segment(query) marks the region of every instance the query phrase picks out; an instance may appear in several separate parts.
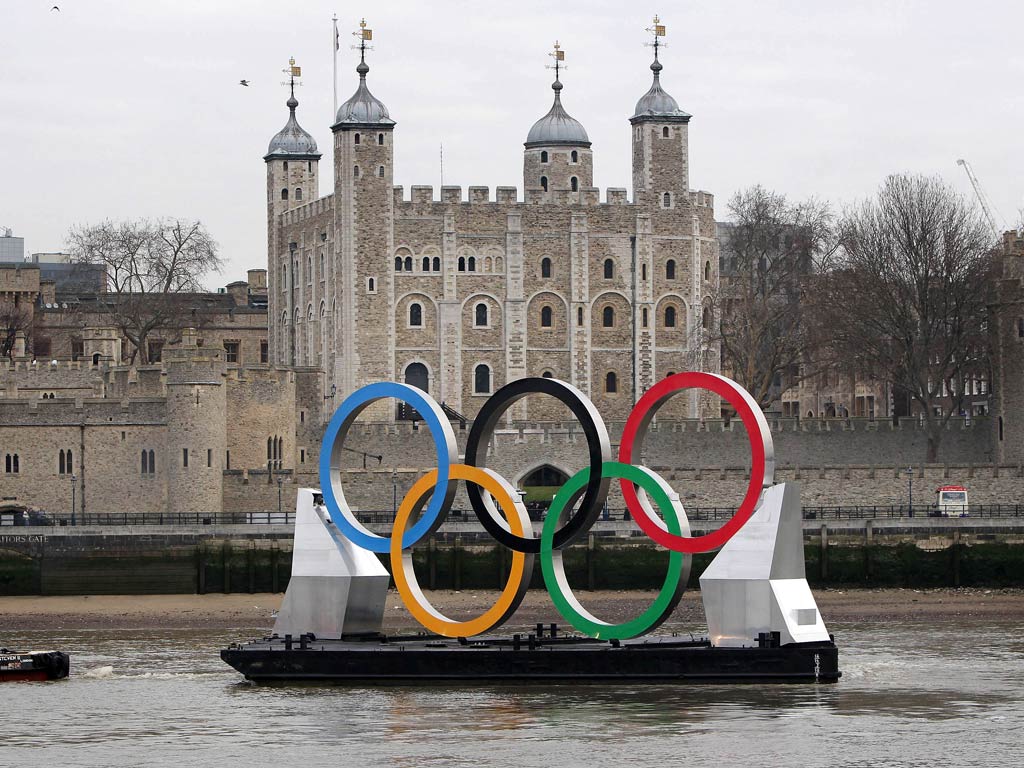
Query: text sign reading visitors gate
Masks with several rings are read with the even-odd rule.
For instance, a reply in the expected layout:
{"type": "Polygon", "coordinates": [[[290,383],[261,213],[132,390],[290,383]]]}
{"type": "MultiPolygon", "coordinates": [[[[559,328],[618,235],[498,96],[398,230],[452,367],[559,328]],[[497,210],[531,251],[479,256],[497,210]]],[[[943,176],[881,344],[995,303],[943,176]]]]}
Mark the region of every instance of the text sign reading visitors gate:
{"type": "Polygon", "coordinates": [[[493,629],[514,614],[526,593],[535,555],[540,555],[545,584],[556,608],[578,631],[600,639],[625,639],[640,636],[661,624],[673,611],[689,578],[691,554],[720,548],[751,518],[763,488],[773,483],[774,453],[771,434],[761,409],[745,389],[723,376],[701,372],[683,372],[663,379],[638,401],[626,421],[616,462],[613,457],[606,427],[593,403],[573,385],[551,378],[528,378],[515,381],[498,390],[482,407],[468,435],[464,463],[458,463],[458,446],[450,422],[439,405],[427,393],[403,383],[383,382],[361,387],[341,404],[330,421],[323,440],[320,463],[321,486],[325,504],[338,530],[356,545],[372,552],[389,554],[394,582],[405,605],[423,626],[436,634],[451,637],[476,635],[493,629]],[[735,514],[717,530],[702,536],[691,536],[684,508],[668,483],[649,467],[632,464],[634,454],[639,455],[649,425],[660,407],[677,392],[695,388],[708,390],[727,400],[741,418],[749,439],[753,464],[747,491],[735,514]],[[588,533],[602,511],[612,479],[617,479],[632,517],[646,534],[671,552],[666,577],[655,601],[641,616],[620,624],[610,624],[591,615],[574,596],[565,574],[561,551],[588,533]],[[375,401],[387,398],[402,400],[421,414],[433,439],[438,465],[415,483],[399,505],[390,538],[366,530],[347,503],[342,486],[341,462],[345,438],[360,413],[375,401]],[[554,496],[539,538],[535,538],[525,506],[508,480],[485,466],[486,449],[503,414],[518,400],[534,393],[552,396],[568,407],[584,429],[589,451],[589,465],[570,478],[554,496]],[[460,480],[466,482],[471,506],[483,526],[497,542],[513,552],[509,578],[495,605],[475,619],[460,622],[446,617],[430,604],[419,587],[413,568],[412,547],[441,527],[450,509],[460,480]]]}

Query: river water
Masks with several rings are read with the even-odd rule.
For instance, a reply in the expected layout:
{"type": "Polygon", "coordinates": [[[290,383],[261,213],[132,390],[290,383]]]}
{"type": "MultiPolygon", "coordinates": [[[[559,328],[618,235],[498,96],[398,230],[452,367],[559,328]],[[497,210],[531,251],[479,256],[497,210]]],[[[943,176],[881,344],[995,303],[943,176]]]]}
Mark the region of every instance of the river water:
{"type": "Polygon", "coordinates": [[[675,686],[671,685],[349,689],[320,686],[260,687],[249,684],[219,660],[217,649],[233,640],[256,635],[256,630],[186,632],[173,630],[136,631],[4,632],[4,644],[19,648],[56,646],[72,653],[72,678],[56,683],[5,684],[0,690],[0,766],[327,766],[714,766],[718,768],[737,766],[1024,766],[1024,622],[991,622],[962,628],[949,620],[941,623],[834,624],[844,678],[836,685],[675,686]]]}

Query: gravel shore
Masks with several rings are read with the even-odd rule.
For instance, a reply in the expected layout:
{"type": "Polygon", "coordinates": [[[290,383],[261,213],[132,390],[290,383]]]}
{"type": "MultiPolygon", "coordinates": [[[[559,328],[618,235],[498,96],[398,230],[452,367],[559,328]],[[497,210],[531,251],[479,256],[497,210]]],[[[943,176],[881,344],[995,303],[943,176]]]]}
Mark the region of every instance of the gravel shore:
{"type": "MultiPolygon", "coordinates": [[[[171,628],[270,628],[283,596],[279,594],[23,597],[0,597],[0,643],[4,630],[115,629],[171,628]]],[[[964,618],[977,620],[1024,619],[1024,590],[1020,589],[855,589],[849,590],[817,589],[814,594],[826,623],[869,621],[939,621],[964,618]]],[[[622,621],[641,612],[652,601],[653,593],[637,591],[579,592],[579,599],[594,614],[607,621],[622,621]]],[[[468,618],[487,610],[498,594],[492,590],[426,592],[428,598],[440,610],[455,619],[468,618]]],[[[539,621],[563,623],[545,590],[531,590],[507,626],[516,628],[530,626],[539,621]]],[[[705,624],[699,593],[688,591],[665,627],[669,629],[697,630],[705,624]]],[[[389,632],[418,628],[394,591],[389,593],[385,625],[389,632]]]]}

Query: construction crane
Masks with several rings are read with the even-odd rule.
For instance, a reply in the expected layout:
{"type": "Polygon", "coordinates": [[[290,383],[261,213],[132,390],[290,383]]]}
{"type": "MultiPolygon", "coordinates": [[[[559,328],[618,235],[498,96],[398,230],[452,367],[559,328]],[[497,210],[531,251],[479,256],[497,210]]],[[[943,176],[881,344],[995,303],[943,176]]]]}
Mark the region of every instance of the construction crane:
{"type": "MultiPolygon", "coordinates": [[[[963,167],[970,181],[983,213],[989,224],[997,240],[1002,237],[1002,231],[997,224],[996,219],[994,214],[998,214],[991,202],[983,190],[969,163],[964,159],[958,159],[957,164],[963,167]]],[[[1000,214],[999,216],[1005,223],[1005,219],[1000,214]]]]}

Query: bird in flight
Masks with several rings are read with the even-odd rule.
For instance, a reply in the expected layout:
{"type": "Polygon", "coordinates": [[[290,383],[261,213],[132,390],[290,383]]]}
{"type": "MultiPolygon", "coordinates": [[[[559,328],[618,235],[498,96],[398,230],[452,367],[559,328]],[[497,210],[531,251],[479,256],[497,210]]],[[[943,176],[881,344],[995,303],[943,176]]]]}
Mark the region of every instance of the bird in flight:
{"type": "Polygon", "coordinates": [[[240,86],[248,87],[250,83],[247,79],[243,79],[239,81],[240,86]]]}
{"type": "Polygon", "coordinates": [[[54,11],[58,11],[59,13],[60,9],[59,6],[55,5],[49,10],[54,11]]]}

